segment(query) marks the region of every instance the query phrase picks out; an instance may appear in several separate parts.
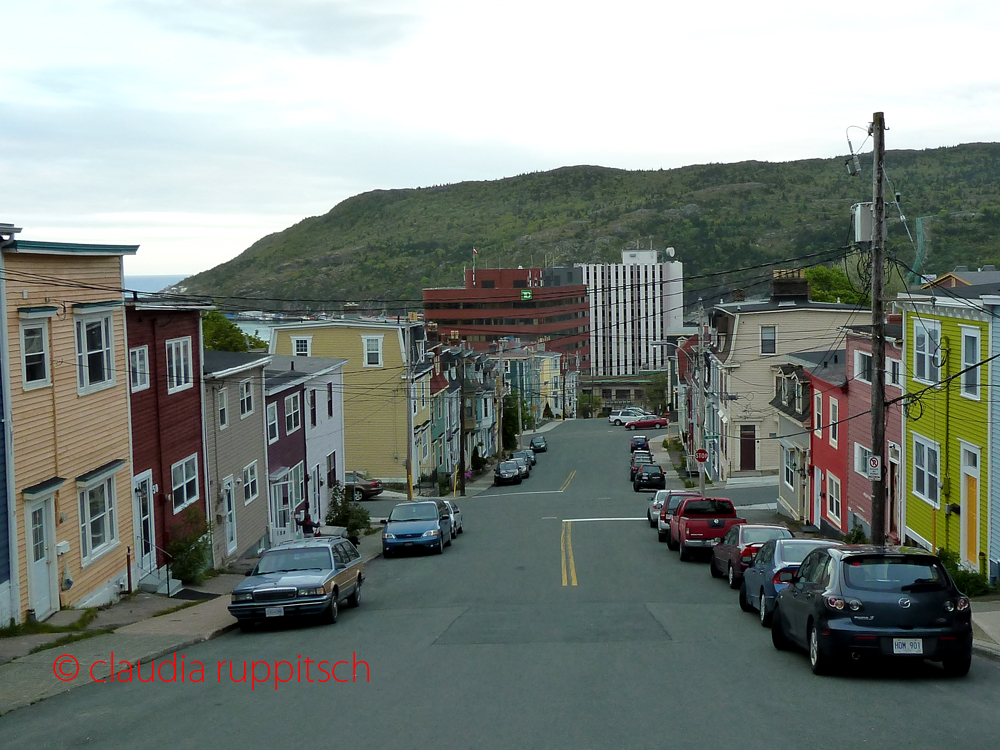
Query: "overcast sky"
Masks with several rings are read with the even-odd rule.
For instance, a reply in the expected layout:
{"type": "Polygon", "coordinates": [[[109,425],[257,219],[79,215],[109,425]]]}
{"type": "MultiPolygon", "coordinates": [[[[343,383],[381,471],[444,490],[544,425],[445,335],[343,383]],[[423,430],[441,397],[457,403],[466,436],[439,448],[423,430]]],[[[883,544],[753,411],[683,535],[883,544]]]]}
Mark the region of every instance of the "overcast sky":
{"type": "MultiPolygon", "coordinates": [[[[854,3],[638,0],[503,0],[6,0],[0,71],[0,220],[23,227],[22,239],[140,244],[138,256],[125,260],[128,274],[194,273],[231,258],[260,238],[363,191],[495,178],[577,164],[643,169],[753,159],[777,161],[845,154],[847,125],[866,126],[874,110],[886,112],[888,148],[925,148],[999,139],[1000,69],[996,62],[1000,3],[984,1],[854,3]]],[[[855,148],[866,137],[854,130],[855,148]]]]}

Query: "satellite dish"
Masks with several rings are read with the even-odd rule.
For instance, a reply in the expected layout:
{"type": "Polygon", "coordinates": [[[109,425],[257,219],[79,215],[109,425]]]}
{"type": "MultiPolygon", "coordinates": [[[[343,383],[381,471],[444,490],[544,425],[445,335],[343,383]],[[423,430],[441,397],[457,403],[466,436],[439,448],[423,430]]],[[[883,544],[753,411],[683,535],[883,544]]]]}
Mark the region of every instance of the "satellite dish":
{"type": "Polygon", "coordinates": [[[675,249],[672,247],[668,247],[665,251],[667,256],[672,258],[675,254],[675,249]]]}

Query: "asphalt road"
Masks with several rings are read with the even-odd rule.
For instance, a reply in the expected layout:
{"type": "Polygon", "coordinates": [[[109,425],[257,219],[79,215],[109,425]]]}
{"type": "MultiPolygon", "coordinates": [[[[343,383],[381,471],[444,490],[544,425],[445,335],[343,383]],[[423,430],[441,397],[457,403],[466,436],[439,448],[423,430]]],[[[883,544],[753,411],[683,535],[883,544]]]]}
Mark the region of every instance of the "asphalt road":
{"type": "Polygon", "coordinates": [[[740,612],[734,592],[710,576],[705,563],[679,563],[644,520],[647,493],[633,493],[627,480],[628,438],[599,420],[568,422],[546,435],[552,449],[540,457],[532,477],[521,485],[495,489],[461,502],[467,532],[442,554],[373,561],[360,609],[342,609],[338,624],[276,627],[250,634],[234,633],[186,650],[184,659],[209,665],[205,683],[89,685],[0,718],[0,745],[4,748],[293,748],[297,747],[406,748],[832,748],[836,747],[995,748],[1000,724],[1000,665],[977,658],[967,679],[946,679],[934,665],[854,672],[823,678],[812,676],[804,654],[776,652],[755,618],[740,612]],[[217,680],[218,661],[351,660],[353,654],[370,665],[370,681],[323,683],[250,684],[217,680]]]}

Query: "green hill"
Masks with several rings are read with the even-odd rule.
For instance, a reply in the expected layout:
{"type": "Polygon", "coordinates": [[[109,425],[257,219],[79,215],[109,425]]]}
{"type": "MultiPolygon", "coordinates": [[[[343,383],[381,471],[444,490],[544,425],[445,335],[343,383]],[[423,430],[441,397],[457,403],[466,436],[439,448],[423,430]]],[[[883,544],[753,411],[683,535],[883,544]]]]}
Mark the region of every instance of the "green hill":
{"type": "MultiPolygon", "coordinates": [[[[688,275],[739,268],[842,246],[848,240],[850,204],[871,199],[871,158],[865,155],[861,177],[848,177],[843,157],[779,163],[755,162],[698,165],[669,170],[632,171],[590,166],[568,167],[493,181],[364,193],[343,201],[324,215],[308,218],[283,231],[262,238],[236,258],[181,282],[188,292],[220,296],[330,300],[331,304],[286,303],[285,308],[333,309],[340,299],[392,301],[419,299],[422,287],[460,285],[462,267],[471,263],[473,245],[479,250],[478,267],[553,263],[618,261],[623,247],[675,247],[688,275]]],[[[989,143],[919,151],[888,151],[885,166],[915,237],[914,220],[924,215],[928,254],[923,271],[940,273],[960,262],[969,265],[1000,262],[1000,145],[989,143]]],[[[915,255],[894,208],[890,208],[889,249],[911,266],[915,255]]],[[[279,307],[248,302],[243,307],[279,307]]],[[[738,270],[727,282],[740,283],[738,270]]]]}

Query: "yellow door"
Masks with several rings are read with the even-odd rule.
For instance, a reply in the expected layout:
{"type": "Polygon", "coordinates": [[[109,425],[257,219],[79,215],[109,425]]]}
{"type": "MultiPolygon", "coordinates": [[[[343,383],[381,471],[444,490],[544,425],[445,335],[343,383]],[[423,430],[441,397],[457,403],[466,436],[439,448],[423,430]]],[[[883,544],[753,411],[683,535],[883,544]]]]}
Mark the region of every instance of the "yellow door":
{"type": "Polygon", "coordinates": [[[963,511],[965,529],[966,553],[966,560],[978,569],[979,535],[978,503],[979,499],[978,490],[978,478],[965,474],[965,496],[966,502],[963,511]]]}

